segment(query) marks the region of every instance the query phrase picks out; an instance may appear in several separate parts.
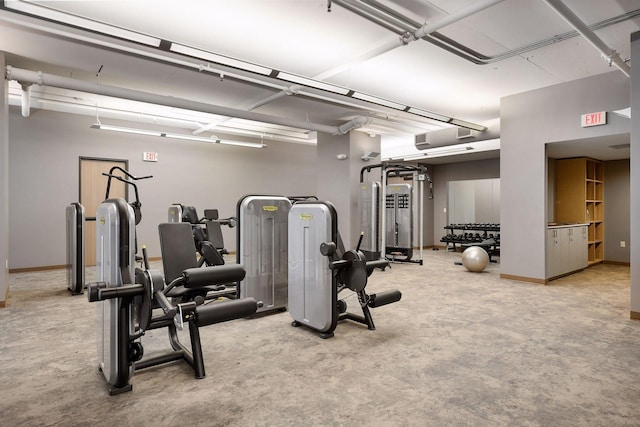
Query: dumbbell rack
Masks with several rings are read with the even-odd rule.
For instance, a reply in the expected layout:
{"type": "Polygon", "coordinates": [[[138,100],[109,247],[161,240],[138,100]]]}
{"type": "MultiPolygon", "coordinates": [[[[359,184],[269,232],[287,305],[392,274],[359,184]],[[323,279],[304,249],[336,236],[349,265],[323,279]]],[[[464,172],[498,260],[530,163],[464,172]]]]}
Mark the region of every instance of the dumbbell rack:
{"type": "Polygon", "coordinates": [[[455,252],[457,249],[455,244],[467,244],[478,243],[484,240],[491,238],[495,239],[497,245],[499,245],[500,235],[500,224],[490,223],[469,223],[465,224],[451,224],[444,227],[449,233],[441,238],[439,241],[446,244],[446,250],[449,251],[451,246],[451,250],[455,252]],[[455,230],[464,231],[460,234],[456,234],[455,230]]]}

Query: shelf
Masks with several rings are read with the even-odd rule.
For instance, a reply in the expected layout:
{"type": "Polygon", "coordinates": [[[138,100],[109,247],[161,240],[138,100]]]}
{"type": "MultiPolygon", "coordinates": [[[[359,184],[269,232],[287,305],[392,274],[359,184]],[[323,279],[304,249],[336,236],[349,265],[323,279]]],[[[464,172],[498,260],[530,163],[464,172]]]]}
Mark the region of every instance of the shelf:
{"type": "Polygon", "coordinates": [[[604,182],[603,165],[601,161],[589,158],[558,159],[556,170],[556,181],[555,222],[583,222],[588,223],[587,235],[588,257],[589,265],[603,261],[604,255],[604,182]]]}

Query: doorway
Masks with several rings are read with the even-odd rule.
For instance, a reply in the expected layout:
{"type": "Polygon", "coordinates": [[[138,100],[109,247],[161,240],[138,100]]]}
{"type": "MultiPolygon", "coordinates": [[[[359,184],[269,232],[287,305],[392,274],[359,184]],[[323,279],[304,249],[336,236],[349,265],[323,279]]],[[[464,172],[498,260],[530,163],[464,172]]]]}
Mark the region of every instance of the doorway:
{"type": "MultiPolygon", "coordinates": [[[[105,199],[107,182],[107,177],[102,174],[107,173],[112,167],[118,166],[125,170],[128,170],[128,160],[98,158],[80,157],[79,162],[79,201],[84,206],[86,214],[85,239],[85,266],[94,266],[96,263],[96,214],[98,207],[105,199]]],[[[112,180],[109,195],[110,198],[122,198],[127,199],[127,190],[126,186],[123,182],[116,180],[112,180]]]]}

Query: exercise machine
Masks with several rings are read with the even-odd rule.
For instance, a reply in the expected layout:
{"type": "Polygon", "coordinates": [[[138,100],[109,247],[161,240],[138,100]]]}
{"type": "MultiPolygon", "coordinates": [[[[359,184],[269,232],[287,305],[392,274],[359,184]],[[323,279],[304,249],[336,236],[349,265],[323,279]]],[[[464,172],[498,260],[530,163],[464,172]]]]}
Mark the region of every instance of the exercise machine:
{"type": "Polygon", "coordinates": [[[368,181],[364,182],[360,181],[360,190],[358,194],[358,211],[360,219],[361,232],[364,233],[361,246],[361,250],[365,255],[368,260],[375,260],[381,258],[380,243],[380,185],[378,181],[368,181]]]}
{"type": "MultiPolygon", "coordinates": [[[[140,222],[141,216],[137,187],[134,181],[149,177],[136,177],[119,168],[125,174],[124,178],[113,174],[113,169],[108,173],[107,198],[98,208],[96,216],[96,241],[98,281],[87,286],[88,300],[97,304],[97,318],[98,358],[99,368],[109,385],[109,393],[113,395],[133,390],[130,381],[134,371],[178,360],[184,360],[194,371],[195,378],[204,378],[205,372],[199,331],[200,327],[252,315],[258,308],[254,299],[218,301],[206,304],[203,295],[212,290],[218,290],[220,285],[229,281],[241,280],[244,275],[243,266],[236,265],[202,268],[187,268],[167,285],[159,272],[150,270],[145,247],[142,256],[144,268],[135,268],[136,252],[135,225],[140,222]],[[171,349],[166,353],[145,358],[142,338],[148,330],[167,327],[171,349]],[[108,197],[111,178],[120,180],[134,187],[136,200],[130,204],[123,199],[108,197]],[[179,342],[178,333],[186,324],[189,330],[190,348],[179,342]]],[[[187,245],[194,249],[193,240],[189,229],[185,239],[174,239],[171,244],[176,247],[187,245]]]]}
{"type": "Polygon", "coordinates": [[[413,207],[412,186],[409,184],[388,184],[386,187],[385,208],[386,214],[386,244],[385,251],[388,257],[394,260],[410,261],[413,256],[413,207]]]}
{"type": "Polygon", "coordinates": [[[338,230],[338,220],[335,208],[330,202],[316,201],[294,203],[289,213],[288,258],[289,281],[288,286],[289,298],[288,309],[293,320],[292,326],[305,326],[319,333],[322,338],[332,337],[339,321],[350,320],[366,325],[370,331],[376,329],[369,309],[399,301],[402,297],[400,290],[391,290],[375,294],[368,294],[365,290],[369,277],[375,269],[388,266],[388,261],[383,259],[368,261],[359,247],[363,238],[362,234],[355,250],[345,251],[338,230]],[[362,311],[362,315],[347,312],[346,298],[339,299],[339,294],[347,289],[355,293],[362,311]]]}
{"type": "Polygon", "coordinates": [[[237,208],[238,225],[237,230],[237,263],[243,265],[246,271],[246,276],[239,284],[239,294],[240,298],[253,297],[263,305],[258,312],[286,309],[288,298],[288,275],[287,259],[288,247],[287,237],[288,229],[288,215],[291,208],[291,201],[285,196],[249,195],[243,197],[238,201],[237,208]]]}
{"type": "Polygon", "coordinates": [[[85,210],[82,204],[75,202],[66,207],[66,229],[67,261],[66,265],[67,287],[72,295],[78,295],[83,293],[85,282],[85,210]]]}
{"type": "Polygon", "coordinates": [[[169,207],[168,214],[168,222],[172,223],[177,222],[183,222],[190,223],[192,227],[193,237],[196,245],[196,249],[201,255],[201,263],[209,266],[218,265],[223,265],[225,262],[223,256],[229,253],[225,248],[221,225],[225,225],[231,228],[235,227],[237,220],[235,217],[223,218],[219,218],[219,214],[217,209],[204,209],[204,218],[199,218],[195,207],[175,203],[169,207]],[[212,252],[214,248],[218,253],[212,252]]]}
{"type": "Polygon", "coordinates": [[[362,187],[370,182],[378,184],[375,180],[365,181],[365,172],[369,173],[374,169],[381,169],[380,198],[377,203],[368,203],[364,200],[359,203],[362,230],[366,230],[379,214],[380,224],[375,230],[380,230],[380,257],[398,262],[409,262],[423,264],[423,216],[423,205],[424,183],[427,182],[429,186],[429,199],[433,198],[432,181],[426,166],[403,163],[384,162],[379,164],[366,166],[361,169],[360,180],[362,187]],[[418,243],[419,252],[418,257],[414,259],[413,246],[413,240],[415,217],[413,213],[413,192],[417,193],[418,243]],[[405,181],[410,181],[415,185],[389,183],[389,178],[401,179],[405,181]],[[380,200],[385,202],[384,208],[380,208],[380,200]]]}

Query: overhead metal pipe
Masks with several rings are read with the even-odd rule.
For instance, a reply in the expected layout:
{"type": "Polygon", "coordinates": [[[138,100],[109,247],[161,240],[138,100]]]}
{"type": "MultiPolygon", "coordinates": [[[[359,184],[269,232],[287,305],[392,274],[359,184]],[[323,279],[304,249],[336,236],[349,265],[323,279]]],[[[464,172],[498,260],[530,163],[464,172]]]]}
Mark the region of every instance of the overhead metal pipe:
{"type": "Polygon", "coordinates": [[[569,8],[560,0],[544,0],[544,2],[552,8],[576,30],[580,34],[584,37],[595,47],[599,50],[609,63],[614,65],[628,77],[630,77],[631,68],[625,61],[621,59],[619,53],[615,50],[611,48],[601,39],[569,8]]]}
{"type": "MultiPolygon", "coordinates": [[[[432,23],[426,24],[414,31],[408,31],[401,36],[398,41],[392,41],[363,54],[358,56],[356,60],[361,62],[379,56],[396,48],[410,43],[453,23],[486,9],[504,0],[483,0],[474,2],[469,7],[446,16],[439,20],[432,23]]],[[[340,66],[322,73],[320,77],[324,79],[332,76],[344,70],[345,66],[340,66]]],[[[335,2],[348,9],[353,10],[353,7],[348,0],[336,0],[335,2]]]]}
{"type": "Polygon", "coordinates": [[[26,83],[20,82],[22,91],[21,92],[21,112],[23,117],[30,117],[31,93],[31,83],[26,83]]]}
{"type": "Polygon", "coordinates": [[[448,15],[441,19],[433,23],[426,24],[420,28],[412,32],[407,33],[406,35],[402,37],[402,42],[406,44],[412,41],[417,40],[446,26],[470,16],[490,7],[504,0],[485,0],[483,1],[478,1],[474,2],[467,8],[448,15]]]}
{"type": "Polygon", "coordinates": [[[224,116],[241,118],[248,120],[322,132],[335,135],[343,134],[344,130],[348,128],[348,131],[365,123],[368,119],[361,116],[355,118],[339,127],[313,123],[308,121],[292,119],[274,116],[222,106],[209,104],[168,96],[159,95],[135,90],[83,81],[45,73],[6,66],[6,80],[17,80],[22,84],[29,83],[54,87],[137,101],[183,109],[199,111],[224,116]]]}

